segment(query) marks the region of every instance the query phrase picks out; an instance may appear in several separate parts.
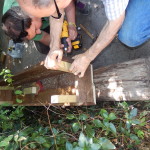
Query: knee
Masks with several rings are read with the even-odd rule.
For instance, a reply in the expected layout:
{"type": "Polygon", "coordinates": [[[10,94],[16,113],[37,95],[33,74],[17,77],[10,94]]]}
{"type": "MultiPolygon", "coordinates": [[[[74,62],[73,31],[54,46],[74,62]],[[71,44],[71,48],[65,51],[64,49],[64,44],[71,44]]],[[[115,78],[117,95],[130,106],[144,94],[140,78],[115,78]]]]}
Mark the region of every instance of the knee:
{"type": "Polygon", "coordinates": [[[140,36],[134,34],[129,32],[125,32],[119,31],[118,36],[118,38],[121,42],[129,47],[136,47],[144,43],[144,42],[140,36]]]}

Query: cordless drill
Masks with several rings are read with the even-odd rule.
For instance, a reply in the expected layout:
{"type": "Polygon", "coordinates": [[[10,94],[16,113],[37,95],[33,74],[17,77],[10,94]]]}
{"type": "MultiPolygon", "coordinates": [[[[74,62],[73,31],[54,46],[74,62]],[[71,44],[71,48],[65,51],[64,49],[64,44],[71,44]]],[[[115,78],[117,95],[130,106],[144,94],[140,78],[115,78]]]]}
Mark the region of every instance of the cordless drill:
{"type": "Polygon", "coordinates": [[[68,42],[66,41],[69,36],[68,29],[68,24],[66,20],[64,20],[62,29],[61,38],[61,43],[65,46],[63,47],[65,55],[67,55],[68,46],[68,42]]]}
{"type": "MultiPolygon", "coordinates": [[[[64,46],[63,50],[64,48],[64,52],[67,56],[68,44],[66,40],[69,36],[68,27],[68,23],[65,19],[64,21],[62,29],[61,40],[61,42],[64,46]]],[[[76,39],[71,41],[72,47],[75,51],[76,50],[80,48],[81,48],[82,45],[81,40],[82,38],[80,34],[78,34],[76,38],[76,39]]]]}

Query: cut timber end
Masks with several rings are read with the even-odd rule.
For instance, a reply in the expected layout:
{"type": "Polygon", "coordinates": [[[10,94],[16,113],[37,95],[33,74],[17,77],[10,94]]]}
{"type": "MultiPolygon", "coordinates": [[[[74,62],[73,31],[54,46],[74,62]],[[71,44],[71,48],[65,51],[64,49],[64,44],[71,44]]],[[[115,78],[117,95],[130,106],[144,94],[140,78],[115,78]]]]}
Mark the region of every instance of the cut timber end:
{"type": "Polygon", "coordinates": [[[24,88],[23,91],[24,95],[29,94],[38,94],[38,87],[30,87],[28,88],[24,88]]]}
{"type": "Polygon", "coordinates": [[[56,65],[58,65],[60,67],[56,70],[67,72],[71,72],[69,70],[71,66],[71,63],[65,62],[66,61],[62,61],[56,65]]]}
{"type": "Polygon", "coordinates": [[[51,96],[51,104],[65,103],[76,103],[77,102],[77,98],[76,95],[55,95],[51,96]]]}

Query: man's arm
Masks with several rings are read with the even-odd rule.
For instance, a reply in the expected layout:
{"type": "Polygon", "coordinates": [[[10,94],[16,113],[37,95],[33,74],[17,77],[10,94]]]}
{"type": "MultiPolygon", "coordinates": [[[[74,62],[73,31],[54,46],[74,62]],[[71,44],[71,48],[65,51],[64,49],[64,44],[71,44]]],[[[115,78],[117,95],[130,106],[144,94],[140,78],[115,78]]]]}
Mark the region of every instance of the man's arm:
{"type": "Polygon", "coordinates": [[[68,50],[67,51],[68,53],[71,52],[72,49],[71,40],[74,40],[77,36],[77,32],[75,18],[75,5],[74,0],[72,0],[69,5],[65,8],[65,14],[68,22],[68,26],[69,36],[67,39],[68,45],[68,50]]]}
{"type": "Polygon", "coordinates": [[[116,35],[124,20],[125,15],[125,11],[118,19],[111,21],[107,21],[105,25],[99,35],[96,41],[85,53],[75,56],[74,59],[75,59],[71,66],[70,71],[74,73],[75,75],[79,75],[79,77],[83,77],[85,72],[91,61],[95,59],[95,58],[103,49],[109,45],[116,35]]]}
{"type": "Polygon", "coordinates": [[[73,0],[72,0],[69,5],[65,8],[65,12],[68,23],[69,35],[70,39],[73,40],[76,38],[77,34],[76,26],[75,15],[75,4],[73,0]]]}
{"type": "MultiPolygon", "coordinates": [[[[60,19],[56,19],[50,16],[50,41],[51,39],[50,44],[50,50],[44,62],[44,66],[48,69],[56,69],[57,67],[57,62],[60,62],[62,58],[63,54],[63,52],[61,48],[60,47],[60,38],[62,30],[62,28],[64,17],[64,12],[65,11],[61,10],[62,15],[60,19]]],[[[57,16],[57,13],[56,13],[52,16],[57,16]]]]}
{"type": "Polygon", "coordinates": [[[46,33],[47,32],[42,31],[43,36],[42,37],[39,41],[40,42],[47,46],[51,45],[50,44],[50,34],[46,33]]]}

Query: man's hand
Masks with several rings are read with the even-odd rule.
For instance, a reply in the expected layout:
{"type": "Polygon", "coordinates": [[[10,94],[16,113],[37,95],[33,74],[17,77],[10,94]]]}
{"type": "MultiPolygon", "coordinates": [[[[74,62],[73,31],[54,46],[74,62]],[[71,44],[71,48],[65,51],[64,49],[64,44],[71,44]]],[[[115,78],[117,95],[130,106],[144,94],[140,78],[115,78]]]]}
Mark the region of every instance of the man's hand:
{"type": "Polygon", "coordinates": [[[68,28],[69,32],[69,36],[70,40],[75,40],[75,39],[77,36],[77,31],[75,26],[73,25],[69,25],[68,28]]]}
{"type": "Polygon", "coordinates": [[[70,68],[70,70],[74,75],[78,75],[80,78],[83,77],[85,72],[91,61],[85,54],[84,52],[84,54],[80,54],[73,57],[73,59],[75,59],[72,64],[70,68]]]}
{"type": "Polygon", "coordinates": [[[44,62],[44,66],[48,69],[52,69],[56,70],[58,68],[57,63],[61,61],[62,59],[63,53],[64,52],[60,49],[56,50],[50,50],[50,51],[46,57],[46,58],[44,62]]]}

